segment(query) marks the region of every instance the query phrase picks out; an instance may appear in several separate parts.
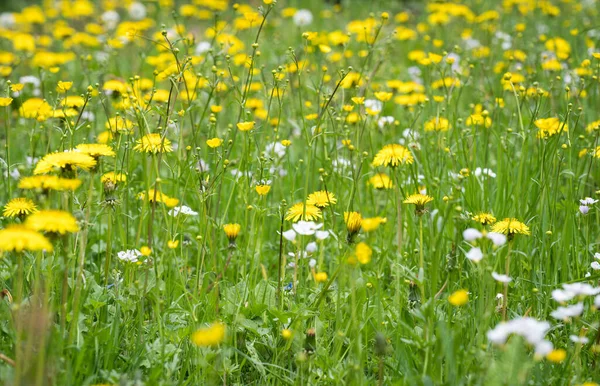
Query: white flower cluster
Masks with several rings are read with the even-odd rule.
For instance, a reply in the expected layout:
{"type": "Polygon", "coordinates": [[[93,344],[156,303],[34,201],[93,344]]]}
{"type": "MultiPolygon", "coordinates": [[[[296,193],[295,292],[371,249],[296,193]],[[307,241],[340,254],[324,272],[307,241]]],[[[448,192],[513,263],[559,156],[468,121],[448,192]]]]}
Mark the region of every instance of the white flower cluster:
{"type": "Polygon", "coordinates": [[[138,262],[138,258],[142,255],[140,251],[136,249],[134,249],[130,250],[122,251],[118,252],[117,256],[121,261],[133,263],[138,262]]]}
{"type": "MultiPolygon", "coordinates": [[[[463,236],[464,240],[470,243],[480,239],[485,238],[491,240],[494,245],[499,247],[505,244],[507,240],[506,236],[502,234],[493,232],[489,232],[484,234],[478,230],[473,228],[468,228],[463,232],[463,236]]],[[[483,254],[480,247],[472,247],[466,255],[467,259],[477,263],[483,259],[483,254]]]]}
{"type": "Polygon", "coordinates": [[[551,352],[553,348],[553,344],[544,338],[551,326],[549,322],[545,321],[539,321],[533,318],[527,317],[522,317],[507,322],[503,322],[499,324],[493,329],[487,332],[487,337],[492,343],[500,345],[505,343],[511,335],[519,335],[535,348],[535,354],[544,356],[551,352]]]}

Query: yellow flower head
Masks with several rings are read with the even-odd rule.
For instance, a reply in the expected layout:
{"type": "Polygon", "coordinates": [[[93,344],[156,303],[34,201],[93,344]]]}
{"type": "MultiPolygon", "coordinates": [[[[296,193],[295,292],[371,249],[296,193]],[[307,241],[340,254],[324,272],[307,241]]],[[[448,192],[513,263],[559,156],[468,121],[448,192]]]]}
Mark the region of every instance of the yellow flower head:
{"type": "Polygon", "coordinates": [[[473,220],[482,224],[483,225],[490,225],[495,223],[496,222],[496,218],[491,214],[482,212],[472,217],[472,221],[473,220]]]}
{"type": "Polygon", "coordinates": [[[199,329],[191,335],[191,342],[197,346],[206,347],[217,346],[223,342],[225,338],[226,329],[225,325],[219,322],[216,322],[209,326],[199,329]]]}
{"type": "Polygon", "coordinates": [[[46,237],[39,233],[22,225],[12,225],[4,229],[0,230],[0,251],[6,252],[39,251],[44,251],[51,252],[53,248],[50,242],[46,237]]]}
{"type": "Polygon", "coordinates": [[[75,218],[68,212],[60,210],[43,210],[32,214],[26,219],[25,224],[28,228],[38,231],[64,235],[68,232],[71,233],[79,232],[79,227],[75,218]]]}
{"type": "Polygon", "coordinates": [[[319,283],[326,282],[328,278],[328,274],[325,272],[319,272],[314,274],[314,278],[317,283],[319,283]]]}
{"type": "Polygon", "coordinates": [[[72,151],[67,152],[57,152],[45,155],[37,164],[34,170],[34,174],[46,174],[56,170],[58,171],[65,172],[73,171],[77,169],[89,170],[95,167],[97,162],[93,157],[85,153],[72,151]]]}
{"type": "Polygon", "coordinates": [[[235,241],[238,236],[241,229],[241,225],[236,223],[232,223],[228,224],[223,224],[223,229],[226,235],[230,242],[231,244],[235,241]]]}
{"type": "Polygon", "coordinates": [[[136,151],[156,154],[157,153],[165,153],[172,152],[172,148],[171,143],[167,138],[162,138],[160,134],[156,133],[151,133],[144,136],[136,142],[138,143],[134,148],[136,151]]]}
{"type": "Polygon", "coordinates": [[[560,349],[555,349],[550,352],[546,355],[546,359],[550,361],[555,363],[559,363],[563,362],[566,358],[567,354],[565,350],[558,348],[560,349]]]}
{"type": "Polygon", "coordinates": [[[362,230],[366,232],[370,232],[375,230],[382,224],[387,222],[387,218],[383,217],[374,217],[372,218],[363,218],[362,221],[362,230]]]}
{"type": "Polygon", "coordinates": [[[243,122],[237,123],[237,128],[241,131],[249,131],[253,129],[255,125],[255,123],[254,121],[251,121],[247,122],[243,122]]]}
{"type": "Polygon", "coordinates": [[[378,173],[372,177],[368,179],[368,184],[372,185],[375,189],[392,189],[394,185],[393,182],[387,174],[382,173],[378,173]]]}
{"type": "Polygon", "coordinates": [[[18,186],[21,189],[52,190],[59,191],[74,191],[81,185],[82,181],[78,179],[73,179],[63,178],[52,175],[39,175],[35,176],[22,177],[18,186]]]}
{"type": "Polygon", "coordinates": [[[516,234],[530,235],[530,231],[529,227],[515,218],[505,218],[505,219],[494,224],[491,229],[492,232],[505,234],[510,237],[516,234]]]}
{"type": "Polygon", "coordinates": [[[12,103],[13,99],[9,97],[0,97],[0,107],[4,107],[8,106],[12,103]]]}
{"type": "Polygon", "coordinates": [[[109,183],[116,184],[120,182],[125,182],[127,179],[126,175],[122,173],[108,172],[104,174],[103,174],[101,178],[101,182],[104,184],[109,183]]]}
{"type": "Polygon", "coordinates": [[[388,166],[395,167],[401,164],[412,164],[414,160],[413,156],[407,148],[401,145],[397,144],[388,144],[383,147],[376,155],[372,163],[374,167],[381,166],[388,166]]]}
{"type": "Polygon", "coordinates": [[[546,138],[560,133],[563,131],[568,131],[568,126],[566,122],[562,122],[556,117],[549,118],[539,119],[534,122],[535,126],[539,129],[537,136],[539,138],[546,138]]]}
{"type": "Polygon", "coordinates": [[[434,199],[430,196],[417,193],[418,194],[413,194],[407,197],[403,202],[403,203],[408,204],[412,204],[416,206],[416,213],[420,215],[424,213],[424,205],[430,202],[434,199]]]}
{"type": "Polygon", "coordinates": [[[353,235],[360,231],[362,224],[362,215],[358,212],[353,212],[344,212],[344,219],[349,235],[353,235]]]}
{"type": "Polygon", "coordinates": [[[271,188],[271,186],[267,184],[262,184],[264,185],[256,185],[255,189],[257,193],[261,196],[268,194],[271,188]]]}
{"type": "Polygon", "coordinates": [[[72,81],[58,81],[56,91],[60,93],[63,93],[67,91],[72,87],[73,83],[72,81]]]}
{"type": "Polygon", "coordinates": [[[8,202],[4,207],[3,216],[11,218],[16,217],[23,217],[37,211],[37,207],[32,200],[25,198],[15,198],[8,202]]]}
{"type": "Polygon", "coordinates": [[[296,222],[301,219],[305,221],[313,221],[317,220],[322,217],[321,211],[317,206],[303,203],[296,203],[288,209],[285,219],[289,221],[296,222]]]}
{"type": "Polygon", "coordinates": [[[323,191],[317,191],[309,195],[306,201],[308,205],[313,205],[319,208],[323,208],[337,203],[337,199],[333,193],[327,191],[321,190],[323,191]]]}
{"type": "Polygon", "coordinates": [[[76,150],[82,153],[87,154],[96,159],[102,156],[114,157],[115,153],[111,147],[105,144],[81,144],[76,146],[76,150]]]}
{"type": "Polygon", "coordinates": [[[355,253],[357,261],[361,264],[367,264],[371,261],[372,255],[372,250],[366,243],[362,242],[361,242],[356,245],[355,249],[355,253]]]}
{"type": "Polygon", "coordinates": [[[207,139],[206,144],[211,148],[216,148],[221,146],[223,142],[223,140],[219,138],[213,138],[208,140],[207,139]]]}
{"type": "Polygon", "coordinates": [[[448,301],[451,305],[459,307],[464,305],[468,303],[469,298],[469,294],[467,290],[463,289],[461,289],[454,292],[448,297],[448,301]]]}

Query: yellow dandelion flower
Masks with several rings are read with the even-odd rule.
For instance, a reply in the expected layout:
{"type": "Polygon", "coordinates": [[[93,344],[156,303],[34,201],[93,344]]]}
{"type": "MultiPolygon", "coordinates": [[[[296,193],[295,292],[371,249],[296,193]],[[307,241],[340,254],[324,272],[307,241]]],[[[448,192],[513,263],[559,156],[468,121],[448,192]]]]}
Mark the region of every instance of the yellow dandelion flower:
{"type": "Polygon", "coordinates": [[[25,224],[28,228],[38,231],[59,234],[63,235],[67,233],[74,233],[79,231],[79,227],[76,220],[71,213],[60,210],[42,210],[32,214],[26,219],[25,224]]]}
{"type": "Polygon", "coordinates": [[[223,224],[223,229],[226,235],[230,242],[231,244],[235,241],[238,236],[241,229],[241,225],[236,223],[232,223],[228,224],[223,224]]]}
{"type": "Polygon", "coordinates": [[[566,358],[567,354],[565,350],[563,349],[554,349],[546,355],[546,359],[550,361],[555,363],[559,363],[563,362],[566,358]]]}
{"type": "Polygon", "coordinates": [[[372,218],[363,218],[362,223],[362,230],[366,232],[370,232],[375,230],[382,224],[387,222],[387,218],[383,217],[374,217],[372,218]]]}
{"type": "Polygon", "coordinates": [[[108,172],[104,174],[103,174],[101,178],[101,181],[103,184],[110,183],[116,184],[120,182],[124,182],[127,180],[127,176],[122,173],[108,172]]]}
{"type": "Polygon", "coordinates": [[[157,153],[165,153],[172,152],[172,148],[171,143],[167,138],[162,138],[160,134],[156,133],[151,133],[144,136],[136,142],[138,143],[134,148],[136,151],[156,154],[157,153]]]}
{"type": "Polygon", "coordinates": [[[397,144],[388,144],[383,147],[376,155],[372,163],[374,167],[381,166],[388,166],[395,167],[401,164],[412,164],[414,160],[413,156],[407,148],[401,145],[397,144]]]}
{"type": "Polygon", "coordinates": [[[458,307],[462,306],[468,303],[469,298],[469,294],[467,290],[463,289],[453,292],[448,298],[448,302],[452,305],[458,307]]]}
{"type": "Polygon", "coordinates": [[[327,191],[321,190],[323,191],[317,191],[309,195],[306,201],[308,205],[313,205],[319,208],[323,208],[337,203],[337,199],[333,193],[327,191]]]}
{"type": "Polygon", "coordinates": [[[219,322],[216,322],[209,326],[199,329],[192,334],[191,339],[192,343],[197,346],[204,347],[217,346],[223,342],[225,338],[226,329],[225,325],[219,322]]]}
{"type": "Polygon", "coordinates": [[[394,185],[392,180],[391,179],[387,174],[381,173],[377,173],[377,174],[370,178],[369,177],[368,183],[376,189],[392,189],[394,185]]]}
{"type": "Polygon", "coordinates": [[[408,204],[413,204],[417,206],[418,207],[424,207],[424,205],[428,203],[433,201],[433,197],[419,193],[415,194],[413,194],[407,197],[403,202],[403,203],[408,204]]]}
{"type": "Polygon", "coordinates": [[[4,107],[8,106],[12,103],[13,99],[9,97],[0,97],[0,107],[4,107]]]}
{"type": "Polygon", "coordinates": [[[22,217],[28,215],[37,211],[37,207],[32,200],[25,198],[15,198],[8,202],[4,207],[3,216],[11,218],[18,217],[22,217]]]}
{"type": "Polygon", "coordinates": [[[308,204],[302,203],[297,203],[288,209],[285,220],[295,222],[299,221],[301,219],[305,221],[313,221],[317,220],[322,217],[321,210],[316,206],[308,204]]]}
{"type": "Polygon", "coordinates": [[[353,212],[344,212],[344,219],[349,235],[353,235],[360,231],[362,224],[362,215],[358,212],[353,212]]]}
{"type": "Polygon", "coordinates": [[[102,156],[114,157],[115,153],[111,147],[105,144],[80,144],[76,146],[76,150],[83,153],[87,154],[96,159],[102,156]]]}
{"type": "Polygon", "coordinates": [[[22,225],[12,225],[4,229],[0,230],[0,251],[6,252],[39,251],[44,251],[51,252],[53,248],[49,240],[43,235],[22,225]]]}
{"type": "Polygon", "coordinates": [[[357,261],[361,264],[367,264],[371,261],[372,255],[372,250],[366,243],[362,242],[361,242],[356,245],[355,249],[355,253],[357,261]]]}
{"type": "Polygon", "coordinates": [[[93,157],[87,154],[79,152],[69,151],[71,152],[57,152],[48,154],[41,159],[36,165],[34,172],[36,175],[49,173],[57,170],[63,172],[73,171],[77,169],[89,170],[95,167],[97,162],[93,157]]]}
{"type": "Polygon", "coordinates": [[[516,234],[530,235],[530,231],[529,227],[515,218],[505,218],[505,219],[496,223],[492,226],[491,231],[497,233],[501,233],[509,236],[513,236],[516,234]]]}
{"type": "Polygon", "coordinates": [[[314,279],[317,283],[321,283],[326,282],[328,278],[328,274],[325,272],[319,272],[314,274],[314,279]]]}
{"type": "Polygon", "coordinates": [[[480,223],[483,225],[490,225],[496,223],[496,218],[491,214],[482,212],[472,217],[472,220],[480,223]]]}
{"type": "Polygon", "coordinates": [[[62,191],[74,191],[81,185],[82,181],[78,179],[73,179],[63,178],[52,175],[39,175],[35,176],[30,176],[21,178],[18,187],[21,189],[49,190],[62,191]]]}

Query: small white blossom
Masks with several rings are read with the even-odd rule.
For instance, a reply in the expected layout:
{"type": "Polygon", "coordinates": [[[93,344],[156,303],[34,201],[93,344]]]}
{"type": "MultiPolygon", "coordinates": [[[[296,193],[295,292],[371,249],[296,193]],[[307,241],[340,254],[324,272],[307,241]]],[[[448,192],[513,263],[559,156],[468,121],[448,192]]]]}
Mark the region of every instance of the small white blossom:
{"type": "Polygon", "coordinates": [[[574,335],[570,335],[570,340],[574,342],[574,343],[585,344],[589,343],[589,339],[587,337],[574,335]]]}
{"type": "Polygon", "coordinates": [[[198,212],[193,211],[190,207],[184,205],[180,205],[182,206],[175,207],[168,212],[169,215],[175,217],[179,215],[180,214],[182,214],[190,216],[197,216],[198,212]]]}
{"type": "Polygon", "coordinates": [[[295,223],[292,226],[295,232],[301,235],[308,235],[306,236],[314,235],[317,230],[321,228],[324,224],[316,224],[315,222],[309,221],[302,221],[302,220],[295,223]]]}
{"type": "Polygon", "coordinates": [[[512,281],[512,278],[507,275],[503,274],[499,274],[495,272],[492,272],[492,277],[497,281],[503,283],[508,283],[512,281]]]}
{"type": "Polygon", "coordinates": [[[313,15],[311,11],[306,9],[300,9],[294,14],[293,19],[294,23],[298,26],[306,26],[311,24],[313,20],[313,15]]]}
{"type": "Polygon", "coordinates": [[[473,247],[466,255],[467,259],[468,259],[476,263],[477,263],[482,260],[483,256],[483,254],[480,248],[478,247],[473,247]]]}
{"type": "Polygon", "coordinates": [[[138,2],[134,2],[129,6],[128,10],[130,17],[134,20],[140,20],[145,18],[146,16],[146,8],[142,3],[138,2]]]}
{"type": "Polygon", "coordinates": [[[132,249],[132,250],[121,251],[117,253],[117,257],[121,260],[125,262],[129,262],[134,263],[138,261],[138,257],[142,255],[140,251],[136,249],[132,249]]]}
{"type": "Polygon", "coordinates": [[[292,229],[289,230],[284,232],[283,231],[282,235],[285,239],[292,242],[295,240],[296,236],[296,232],[292,229]]]}
{"type": "Polygon", "coordinates": [[[482,233],[478,230],[474,228],[469,228],[464,231],[463,232],[463,238],[468,242],[472,242],[482,237],[482,233]]]}
{"type": "Polygon", "coordinates": [[[556,319],[563,320],[579,316],[583,313],[584,307],[583,303],[577,303],[577,304],[570,306],[563,307],[559,307],[550,315],[556,319]]]}
{"type": "Polygon", "coordinates": [[[306,247],[306,252],[311,253],[313,253],[317,251],[318,247],[315,241],[308,243],[306,247]]]}

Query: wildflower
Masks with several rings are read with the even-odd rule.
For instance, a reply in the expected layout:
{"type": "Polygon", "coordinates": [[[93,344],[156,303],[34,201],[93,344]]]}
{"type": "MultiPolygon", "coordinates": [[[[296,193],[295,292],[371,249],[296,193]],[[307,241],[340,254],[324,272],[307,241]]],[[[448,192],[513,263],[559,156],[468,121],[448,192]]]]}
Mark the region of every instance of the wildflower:
{"type": "Polygon", "coordinates": [[[142,246],[139,251],[141,255],[147,257],[151,255],[152,251],[152,249],[150,247],[146,246],[142,246]]]}
{"type": "Polygon", "coordinates": [[[23,217],[32,213],[37,212],[37,208],[33,201],[29,199],[25,198],[15,198],[8,202],[4,207],[3,216],[11,218],[18,217],[23,217]]]}
{"type": "Polygon", "coordinates": [[[223,140],[215,137],[206,141],[206,144],[211,148],[216,148],[221,146],[223,142],[223,140]]]}
{"type": "Polygon", "coordinates": [[[319,273],[315,273],[314,278],[317,283],[327,282],[328,276],[326,272],[317,272],[319,273]]]}
{"type": "Polygon", "coordinates": [[[43,235],[22,225],[11,225],[4,229],[0,229],[0,251],[4,252],[43,251],[52,252],[52,245],[48,239],[43,235]]]}
{"type": "Polygon", "coordinates": [[[0,97],[0,107],[4,107],[8,106],[12,103],[13,99],[8,97],[0,97]]]}
{"type": "Polygon", "coordinates": [[[395,167],[401,164],[412,164],[414,160],[413,156],[407,148],[401,145],[395,144],[390,144],[384,146],[376,155],[372,163],[374,167],[381,166],[388,166],[395,167]]]}
{"type": "Polygon", "coordinates": [[[371,260],[372,254],[372,250],[366,243],[362,242],[361,242],[356,245],[355,249],[355,253],[357,261],[361,264],[368,264],[371,260]]]}
{"type": "Polygon", "coordinates": [[[88,171],[96,166],[96,160],[88,154],[77,152],[57,152],[55,153],[51,153],[43,157],[36,165],[34,172],[36,175],[49,173],[57,169],[62,172],[69,172],[78,169],[82,169],[88,171]]]}
{"type": "Polygon", "coordinates": [[[162,138],[160,134],[156,133],[151,133],[144,136],[137,141],[137,145],[133,149],[139,152],[154,153],[152,154],[167,152],[165,153],[172,152],[172,148],[171,143],[168,139],[162,138]]]}
{"type": "Polygon", "coordinates": [[[178,247],[179,245],[179,240],[169,240],[167,243],[168,248],[170,249],[174,249],[178,247]]]}
{"type": "Polygon", "coordinates": [[[462,289],[454,292],[448,297],[448,302],[452,305],[458,307],[462,306],[468,303],[469,298],[469,294],[467,290],[462,289]]]}
{"type": "Polygon", "coordinates": [[[40,175],[36,176],[23,177],[19,182],[18,188],[23,189],[28,189],[49,190],[64,191],[68,190],[73,191],[77,189],[81,184],[81,180],[77,179],[71,179],[50,175],[40,175]]]}
{"type": "Polygon", "coordinates": [[[433,201],[433,198],[427,195],[422,194],[418,192],[417,194],[413,194],[407,197],[402,203],[408,204],[412,204],[416,206],[415,213],[420,216],[425,213],[425,204],[429,203],[429,202],[433,201]]]}
{"type": "Polygon", "coordinates": [[[523,337],[527,342],[535,347],[537,353],[544,355],[552,350],[552,346],[548,344],[549,342],[544,339],[546,334],[550,328],[550,324],[545,321],[541,321],[528,317],[523,317],[506,322],[503,322],[499,324],[493,329],[487,332],[487,337],[493,344],[504,344],[511,335],[515,334],[523,337]]]}
{"type": "Polygon", "coordinates": [[[237,123],[237,128],[241,131],[249,131],[253,129],[255,125],[255,123],[254,121],[251,121],[247,122],[241,122],[237,123]]]}
{"type": "Polygon", "coordinates": [[[189,207],[184,205],[179,206],[175,207],[168,212],[169,215],[175,217],[179,215],[180,214],[182,214],[190,216],[197,216],[198,214],[199,213],[193,210],[189,207]]]}
{"type": "Polygon", "coordinates": [[[585,344],[589,343],[589,339],[588,338],[584,336],[570,335],[569,337],[572,342],[579,344],[585,344]]]}
{"type": "Polygon", "coordinates": [[[424,130],[427,131],[438,131],[442,132],[447,131],[450,127],[450,125],[448,119],[441,117],[435,117],[426,122],[425,121],[424,130]]]}
{"type": "Polygon", "coordinates": [[[481,212],[476,215],[472,217],[472,220],[480,223],[485,226],[486,225],[490,225],[495,223],[496,222],[496,218],[491,214],[489,213],[481,212]]]}
{"type": "Polygon", "coordinates": [[[138,258],[143,255],[142,254],[139,250],[135,249],[131,250],[121,251],[117,253],[117,257],[121,260],[125,262],[135,263],[138,262],[138,258]]]}
{"type": "Polygon", "coordinates": [[[264,196],[268,194],[271,188],[271,186],[267,184],[263,184],[259,185],[256,185],[255,188],[256,192],[261,196],[264,196]]]}
{"type": "Polygon", "coordinates": [[[57,92],[62,93],[66,92],[72,88],[73,82],[63,81],[58,81],[57,87],[56,90],[57,92]]]}
{"type": "Polygon", "coordinates": [[[122,173],[108,172],[101,176],[101,181],[105,186],[108,184],[116,185],[120,182],[125,182],[127,178],[125,174],[122,173]]]}
{"type": "Polygon", "coordinates": [[[281,333],[283,339],[288,340],[292,338],[293,336],[293,332],[289,329],[283,329],[281,333]]]}
{"type": "Polygon", "coordinates": [[[503,274],[499,274],[495,272],[492,272],[492,277],[497,281],[503,283],[508,283],[512,281],[512,280],[513,279],[508,276],[503,274]]]}
{"type": "Polygon", "coordinates": [[[68,212],[60,210],[42,210],[30,215],[26,220],[24,224],[29,228],[38,231],[63,235],[67,233],[75,233],[79,231],[79,227],[75,218],[68,212]]]}
{"type": "Polygon", "coordinates": [[[482,260],[483,256],[483,254],[480,248],[478,247],[473,247],[466,255],[467,258],[475,263],[477,263],[482,260]]]}
{"type": "Polygon", "coordinates": [[[296,25],[302,27],[302,26],[306,26],[312,23],[313,19],[313,16],[311,11],[306,9],[299,9],[301,10],[297,10],[293,16],[293,20],[296,25]]]}
{"type": "Polygon", "coordinates": [[[552,362],[556,363],[560,363],[564,361],[567,355],[565,350],[563,349],[554,349],[546,355],[546,359],[552,362]]]}
{"type": "Polygon", "coordinates": [[[378,173],[372,177],[368,179],[368,184],[372,185],[375,189],[390,189],[394,187],[393,182],[387,174],[382,173],[378,173]]]}
{"type": "Polygon", "coordinates": [[[530,235],[530,231],[529,227],[521,222],[515,218],[505,218],[505,219],[496,223],[492,227],[492,232],[499,233],[506,235],[510,239],[516,234],[530,235]]]}
{"type": "Polygon", "coordinates": [[[582,302],[581,302],[571,306],[559,307],[551,313],[551,316],[559,320],[567,320],[573,317],[580,316],[584,310],[584,306],[582,302]]]}
{"type": "Polygon", "coordinates": [[[197,330],[192,334],[191,339],[192,343],[196,345],[196,346],[205,347],[217,346],[223,342],[225,338],[226,329],[224,323],[216,322],[211,325],[201,328],[197,330]]]}
{"type": "Polygon", "coordinates": [[[600,294],[600,287],[596,288],[586,283],[573,283],[569,284],[563,284],[561,289],[557,289],[553,290],[551,295],[553,299],[559,302],[565,302],[571,300],[576,297],[593,296],[600,294]]]}
{"type": "Polygon", "coordinates": [[[331,204],[336,204],[337,200],[334,194],[330,192],[326,191],[318,191],[311,193],[308,197],[306,201],[308,205],[313,205],[319,208],[323,208],[328,206],[331,204]]]}
{"type": "Polygon", "coordinates": [[[375,230],[382,224],[387,222],[387,218],[383,217],[374,217],[372,218],[363,218],[362,221],[362,230],[366,232],[370,232],[375,230]]]}
{"type": "Polygon", "coordinates": [[[546,138],[560,133],[563,131],[568,131],[568,125],[564,122],[560,122],[559,118],[553,117],[554,118],[537,119],[534,123],[539,130],[537,137],[540,138],[546,138]]]}
{"type": "Polygon", "coordinates": [[[96,159],[102,156],[114,157],[115,153],[111,147],[107,145],[103,144],[81,144],[76,146],[76,150],[83,153],[87,154],[96,159]]]}
{"type": "Polygon", "coordinates": [[[301,219],[308,221],[313,221],[318,219],[322,217],[321,210],[316,206],[303,203],[296,203],[288,209],[285,220],[289,221],[296,222],[301,219]]]}
{"type": "Polygon", "coordinates": [[[296,223],[292,224],[292,228],[297,234],[309,236],[310,235],[314,235],[317,231],[319,229],[323,227],[323,224],[316,224],[315,222],[311,221],[303,221],[301,220],[296,223]]]}
{"type": "Polygon", "coordinates": [[[360,213],[352,211],[354,212],[344,212],[344,219],[348,233],[348,241],[351,242],[354,236],[360,231],[362,224],[362,216],[360,213]]]}
{"type": "Polygon", "coordinates": [[[234,244],[236,239],[238,236],[241,229],[241,228],[240,224],[234,223],[229,223],[231,224],[227,224],[223,225],[223,229],[226,235],[229,240],[230,244],[234,244]]]}

